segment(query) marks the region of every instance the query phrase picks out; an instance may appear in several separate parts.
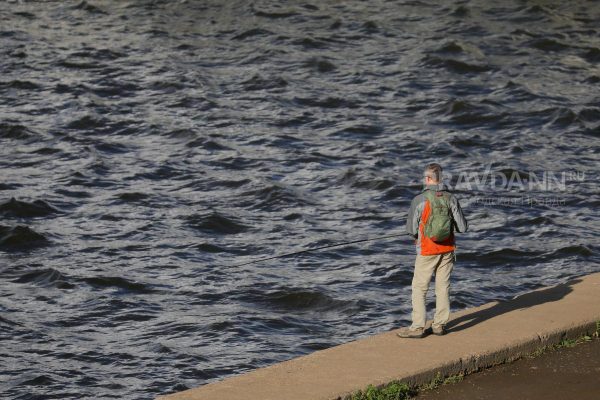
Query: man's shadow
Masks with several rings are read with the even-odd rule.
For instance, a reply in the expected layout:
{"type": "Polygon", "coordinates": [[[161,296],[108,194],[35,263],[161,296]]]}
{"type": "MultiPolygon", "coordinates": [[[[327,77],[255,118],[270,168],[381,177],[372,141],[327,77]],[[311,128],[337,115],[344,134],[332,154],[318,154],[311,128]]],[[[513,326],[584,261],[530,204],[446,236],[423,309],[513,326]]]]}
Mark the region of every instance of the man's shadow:
{"type": "Polygon", "coordinates": [[[458,317],[449,321],[446,325],[448,333],[460,331],[466,329],[502,314],[513,311],[560,300],[573,291],[572,286],[582,281],[580,279],[573,280],[553,287],[532,292],[521,295],[513,299],[502,301],[489,308],[478,311],[458,317]]]}

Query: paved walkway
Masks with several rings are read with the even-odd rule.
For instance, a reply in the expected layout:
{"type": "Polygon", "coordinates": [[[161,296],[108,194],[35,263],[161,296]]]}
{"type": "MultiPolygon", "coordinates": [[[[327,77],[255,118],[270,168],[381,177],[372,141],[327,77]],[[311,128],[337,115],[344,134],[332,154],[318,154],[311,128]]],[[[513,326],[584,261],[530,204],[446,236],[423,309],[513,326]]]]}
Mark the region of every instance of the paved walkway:
{"type": "Polygon", "coordinates": [[[431,380],[438,374],[453,375],[464,371],[468,372],[516,358],[547,344],[554,344],[566,337],[571,339],[596,330],[596,321],[600,321],[600,272],[559,285],[531,292],[506,302],[496,302],[453,314],[448,325],[449,333],[444,336],[429,336],[423,339],[401,339],[396,336],[397,329],[316,352],[287,361],[161,398],[165,400],[329,400],[343,397],[370,384],[377,385],[400,379],[410,384],[422,384],[431,380]]]}

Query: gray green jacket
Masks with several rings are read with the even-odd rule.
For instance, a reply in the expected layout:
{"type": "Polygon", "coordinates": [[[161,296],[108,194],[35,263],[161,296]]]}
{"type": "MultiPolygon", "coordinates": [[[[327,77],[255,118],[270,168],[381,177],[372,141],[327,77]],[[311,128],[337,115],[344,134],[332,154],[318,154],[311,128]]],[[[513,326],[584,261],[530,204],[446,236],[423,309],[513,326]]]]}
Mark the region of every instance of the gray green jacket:
{"type": "Polygon", "coordinates": [[[447,187],[443,183],[436,185],[425,185],[421,193],[413,199],[408,213],[406,225],[406,230],[409,235],[416,240],[416,246],[417,254],[421,254],[420,248],[419,225],[421,220],[421,216],[425,205],[425,197],[424,192],[428,190],[443,191],[450,193],[450,204],[453,220],[453,232],[457,232],[462,233],[467,231],[468,225],[461,208],[458,200],[454,195],[449,192],[447,187]]]}

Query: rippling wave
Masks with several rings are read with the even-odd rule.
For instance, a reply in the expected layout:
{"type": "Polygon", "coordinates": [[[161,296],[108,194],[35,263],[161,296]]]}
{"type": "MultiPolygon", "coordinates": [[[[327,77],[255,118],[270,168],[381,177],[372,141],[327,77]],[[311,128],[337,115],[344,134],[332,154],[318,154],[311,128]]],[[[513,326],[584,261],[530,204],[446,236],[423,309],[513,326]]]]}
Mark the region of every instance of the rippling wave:
{"type": "Polygon", "coordinates": [[[528,181],[536,171],[568,172],[565,190],[525,192],[488,187],[456,187],[472,230],[459,237],[452,293],[453,311],[501,299],[600,270],[597,239],[600,102],[596,88],[600,78],[599,8],[593,1],[528,3],[469,0],[443,5],[420,1],[343,2],[89,0],[57,2],[10,1],[0,4],[0,275],[0,398],[99,398],[144,399],[192,387],[403,325],[410,319],[410,286],[415,252],[409,238],[368,242],[247,265],[251,260],[330,244],[402,232],[411,198],[420,190],[421,169],[432,160],[442,163],[456,186],[462,172],[481,179],[487,167],[495,177],[528,181]]]}

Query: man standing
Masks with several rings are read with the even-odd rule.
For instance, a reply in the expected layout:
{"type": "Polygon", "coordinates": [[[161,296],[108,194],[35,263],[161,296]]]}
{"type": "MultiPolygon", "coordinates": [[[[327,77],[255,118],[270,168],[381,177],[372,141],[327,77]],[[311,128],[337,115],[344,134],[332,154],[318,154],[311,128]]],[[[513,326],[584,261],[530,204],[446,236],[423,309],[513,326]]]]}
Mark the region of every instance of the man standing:
{"type": "Polygon", "coordinates": [[[445,325],[449,321],[450,311],[449,294],[450,276],[455,260],[455,245],[454,232],[467,232],[468,226],[458,201],[448,190],[442,182],[442,167],[438,164],[432,163],[427,166],[424,172],[424,190],[412,200],[407,219],[406,230],[415,240],[417,253],[412,284],[412,326],[399,329],[398,336],[405,338],[421,338],[425,336],[426,312],[425,298],[431,279],[435,274],[436,311],[431,329],[434,334],[441,335],[446,334],[445,325]]]}

